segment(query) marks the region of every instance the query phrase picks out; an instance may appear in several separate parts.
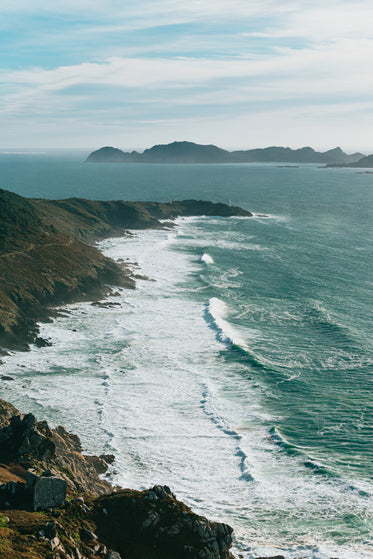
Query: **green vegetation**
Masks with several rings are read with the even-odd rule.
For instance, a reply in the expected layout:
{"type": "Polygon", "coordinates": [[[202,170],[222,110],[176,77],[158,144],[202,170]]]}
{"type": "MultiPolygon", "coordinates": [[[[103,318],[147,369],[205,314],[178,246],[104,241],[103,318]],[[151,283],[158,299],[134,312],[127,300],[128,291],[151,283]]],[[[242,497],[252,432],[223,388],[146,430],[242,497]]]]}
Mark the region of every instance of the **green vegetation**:
{"type": "Polygon", "coordinates": [[[0,190],[0,251],[13,248],[17,246],[20,240],[27,240],[32,236],[42,227],[42,223],[40,219],[37,215],[34,207],[29,201],[22,197],[4,190],[0,190]]]}

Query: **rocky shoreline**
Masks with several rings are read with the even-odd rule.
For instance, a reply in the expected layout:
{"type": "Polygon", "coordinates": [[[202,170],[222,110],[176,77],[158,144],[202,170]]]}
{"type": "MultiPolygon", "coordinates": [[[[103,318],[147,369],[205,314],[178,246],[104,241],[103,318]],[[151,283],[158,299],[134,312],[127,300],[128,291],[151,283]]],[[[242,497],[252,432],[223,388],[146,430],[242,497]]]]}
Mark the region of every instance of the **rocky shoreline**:
{"type": "MultiPolygon", "coordinates": [[[[111,455],[83,456],[80,439],[60,426],[52,430],[45,421],[39,421],[31,414],[22,415],[11,403],[0,400],[0,556],[4,559],[96,559],[171,559],[182,558],[231,559],[232,528],[197,515],[175,497],[167,486],[156,486],[146,491],[114,488],[101,477],[115,458],[111,455]]],[[[111,290],[110,286],[133,288],[136,282],[130,268],[103,256],[92,243],[107,237],[123,234],[127,228],[135,229],[171,227],[174,218],[180,215],[234,215],[251,216],[250,212],[221,204],[191,200],[169,204],[110,202],[95,202],[77,199],[57,201],[29,200],[6,191],[0,191],[0,342],[4,351],[11,349],[27,349],[29,342],[41,346],[49,343],[38,336],[37,322],[49,320],[55,313],[54,306],[82,300],[98,301],[111,290]]]]}
{"type": "Polygon", "coordinates": [[[99,457],[82,455],[78,436],[68,433],[62,426],[52,430],[45,421],[38,422],[32,414],[23,415],[9,403],[0,399],[0,556],[4,559],[126,559],[174,559],[179,558],[234,559],[230,552],[232,528],[225,524],[209,521],[205,518],[197,515],[175,497],[167,486],[157,486],[145,491],[114,488],[98,475],[104,473],[115,457],[104,455],[99,457]]]}
{"type": "MultiPolygon", "coordinates": [[[[176,498],[168,486],[158,486],[142,491],[112,487],[102,476],[115,459],[113,455],[84,456],[79,438],[62,427],[50,428],[46,421],[39,421],[31,414],[22,415],[13,405],[0,399],[0,558],[8,559],[234,559],[231,550],[233,529],[225,524],[211,521],[196,514],[176,498]]],[[[38,336],[37,321],[49,319],[55,313],[54,306],[74,301],[90,300],[97,303],[111,289],[107,284],[131,288],[136,284],[131,269],[106,258],[91,243],[106,237],[123,234],[127,228],[137,229],[170,227],[174,218],[181,215],[251,216],[250,212],[221,204],[192,200],[168,204],[112,202],[95,202],[76,199],[59,201],[29,200],[0,190],[0,320],[0,344],[7,349],[27,349],[27,343],[48,344],[38,336]]],[[[279,556],[270,559],[285,559],[279,556]]]]}
{"type": "Polygon", "coordinates": [[[168,203],[111,201],[105,202],[80,199],[55,200],[28,199],[0,189],[0,349],[27,349],[30,343],[34,343],[38,336],[38,322],[49,320],[55,313],[54,306],[80,301],[97,301],[110,292],[110,286],[134,288],[136,278],[130,266],[105,257],[93,244],[97,241],[109,237],[123,235],[127,229],[160,229],[173,226],[173,220],[179,216],[251,216],[251,213],[241,208],[218,203],[190,200],[168,203]]]}

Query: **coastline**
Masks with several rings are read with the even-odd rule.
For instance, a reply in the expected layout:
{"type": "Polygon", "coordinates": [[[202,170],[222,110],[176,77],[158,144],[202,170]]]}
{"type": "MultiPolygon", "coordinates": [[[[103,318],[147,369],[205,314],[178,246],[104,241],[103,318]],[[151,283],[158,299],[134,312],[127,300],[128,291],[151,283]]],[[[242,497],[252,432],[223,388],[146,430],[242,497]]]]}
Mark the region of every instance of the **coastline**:
{"type": "MultiPolygon", "coordinates": [[[[125,553],[125,557],[162,558],[186,557],[191,558],[234,559],[230,553],[232,529],[227,525],[213,522],[192,513],[190,509],[176,499],[167,486],[157,486],[147,491],[122,490],[110,493],[114,488],[99,477],[113,460],[113,456],[83,456],[79,438],[69,433],[62,426],[51,430],[45,421],[38,422],[32,414],[23,415],[9,403],[0,400],[1,475],[0,500],[0,551],[3,544],[10,550],[9,559],[15,551],[19,559],[23,556],[21,549],[29,548],[38,558],[49,557],[50,550],[55,558],[86,557],[121,557],[109,553],[125,553]],[[28,481],[30,470],[39,472],[37,476],[49,475],[66,483],[68,499],[58,506],[49,506],[49,518],[45,524],[35,523],[28,481]],[[100,542],[92,547],[83,539],[78,545],[71,527],[83,534],[96,529],[100,542]],[[123,537],[123,522],[131,525],[131,533],[137,532],[142,541],[141,546],[133,541],[133,537],[123,537]],[[25,536],[18,522],[19,511],[28,518],[22,522],[30,525],[25,536]],[[95,500],[100,494],[108,494],[107,498],[95,500]],[[107,546],[116,551],[109,552],[107,546]],[[55,517],[59,519],[56,527],[55,517]],[[107,522],[108,513],[111,520],[107,522]]],[[[46,235],[45,220],[32,233],[31,239],[3,238],[2,262],[12,261],[11,271],[20,283],[25,279],[19,262],[25,258],[33,265],[39,257],[32,280],[39,279],[31,294],[34,301],[19,301],[18,292],[13,299],[8,290],[2,297],[2,312],[9,299],[21,312],[20,319],[10,322],[11,327],[8,331],[2,322],[1,342],[9,349],[25,350],[31,341],[40,346],[49,344],[38,336],[37,321],[47,321],[57,312],[55,306],[78,301],[97,301],[112,291],[107,282],[118,287],[134,288],[134,277],[127,266],[119,265],[79,239],[68,237],[53,225],[46,235]],[[48,265],[62,258],[64,269],[61,275],[66,279],[70,267],[66,265],[73,251],[75,262],[84,255],[95,271],[85,269],[79,278],[67,285],[53,284],[46,290],[40,270],[44,268],[43,252],[47,250],[48,265]]],[[[79,232],[78,236],[87,238],[91,241],[121,235],[129,220],[97,232],[96,228],[79,232]]],[[[160,204],[150,204],[157,218],[151,216],[151,224],[141,222],[139,228],[165,228],[158,218],[164,218],[165,211],[160,204]]],[[[233,214],[234,210],[227,206],[198,202],[201,216],[210,208],[217,216],[216,205],[225,214],[233,214]]],[[[167,218],[172,219],[179,213],[174,205],[167,213],[167,218]]],[[[186,213],[192,212],[190,200],[186,205],[186,213]]],[[[244,210],[237,209],[240,215],[252,215],[244,210]]],[[[8,266],[6,281],[10,278],[8,266]]]]}
{"type": "Polygon", "coordinates": [[[0,349],[26,349],[38,337],[37,321],[47,321],[53,314],[52,307],[73,302],[98,300],[110,292],[109,285],[134,289],[135,278],[125,263],[118,263],[104,256],[92,243],[111,237],[123,235],[127,229],[163,229],[179,215],[212,215],[229,216],[233,215],[252,216],[250,212],[237,207],[203,201],[189,200],[162,204],[153,202],[97,202],[83,199],[51,200],[27,199],[4,190],[0,190],[0,329],[0,349]]]}
{"type": "MultiPolygon", "coordinates": [[[[157,235],[158,237],[158,232],[157,235]]],[[[131,296],[132,298],[132,293],[131,296]]],[[[264,555],[265,555],[265,554],[264,553],[264,555]]]]}

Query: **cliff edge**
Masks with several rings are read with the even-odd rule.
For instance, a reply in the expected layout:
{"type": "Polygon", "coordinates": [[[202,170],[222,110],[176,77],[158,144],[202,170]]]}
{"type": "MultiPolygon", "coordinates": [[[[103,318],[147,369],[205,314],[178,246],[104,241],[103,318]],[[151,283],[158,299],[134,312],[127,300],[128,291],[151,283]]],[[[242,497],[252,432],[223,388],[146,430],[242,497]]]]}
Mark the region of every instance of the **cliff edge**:
{"type": "Polygon", "coordinates": [[[0,190],[0,346],[7,348],[27,349],[28,345],[36,340],[38,332],[37,322],[47,320],[54,313],[51,307],[75,301],[97,301],[110,291],[110,285],[128,288],[135,288],[135,280],[129,267],[107,258],[93,245],[95,241],[112,236],[123,235],[127,229],[159,229],[172,225],[171,221],[179,215],[251,216],[250,212],[240,208],[205,201],[189,200],[165,204],[152,202],[94,201],[75,198],[55,201],[51,200],[27,199],[5,190],[0,190]],[[159,220],[170,220],[166,225],[159,220]]]}

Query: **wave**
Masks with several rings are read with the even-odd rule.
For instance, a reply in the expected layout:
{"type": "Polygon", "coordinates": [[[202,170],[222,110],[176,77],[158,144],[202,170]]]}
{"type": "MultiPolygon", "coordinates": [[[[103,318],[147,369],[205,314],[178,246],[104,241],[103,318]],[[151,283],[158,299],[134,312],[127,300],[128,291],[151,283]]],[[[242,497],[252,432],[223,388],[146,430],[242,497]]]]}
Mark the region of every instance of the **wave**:
{"type": "Polygon", "coordinates": [[[348,325],[342,323],[326,309],[320,301],[314,299],[309,308],[305,310],[305,315],[310,323],[318,328],[326,335],[333,337],[334,343],[338,343],[342,345],[346,344],[349,345],[357,343],[348,325]]]}
{"type": "Polygon", "coordinates": [[[243,349],[248,349],[246,343],[234,327],[229,324],[225,319],[225,317],[228,313],[228,307],[221,299],[214,297],[211,298],[206,306],[205,315],[208,323],[213,327],[214,327],[217,333],[217,337],[221,342],[232,346],[233,345],[240,347],[243,349]]]}
{"type": "Polygon", "coordinates": [[[230,437],[236,441],[235,456],[239,458],[239,467],[241,472],[240,479],[246,481],[251,482],[255,481],[250,471],[248,463],[248,456],[241,447],[240,444],[242,437],[238,432],[226,426],[224,420],[213,412],[208,409],[208,401],[210,397],[210,393],[207,386],[203,384],[203,391],[200,403],[205,414],[209,417],[216,427],[226,435],[230,437]]]}
{"type": "Polygon", "coordinates": [[[219,341],[241,354],[245,361],[249,363],[253,367],[271,372],[280,366],[257,354],[248,346],[246,341],[233,325],[231,325],[225,318],[229,311],[228,306],[220,299],[213,297],[209,301],[205,309],[205,318],[210,327],[216,331],[216,336],[219,341]]]}
{"type": "Polygon", "coordinates": [[[369,498],[373,496],[368,492],[358,486],[357,479],[353,483],[349,480],[342,477],[341,475],[331,468],[323,464],[311,457],[303,450],[290,442],[282,435],[278,429],[275,426],[270,429],[270,437],[273,442],[287,453],[290,457],[298,456],[300,459],[303,466],[314,474],[336,482],[341,484],[345,490],[358,493],[360,497],[369,498]]]}
{"type": "Polygon", "coordinates": [[[213,264],[214,262],[213,258],[212,258],[209,254],[205,253],[201,256],[200,260],[206,264],[213,264]]]}

